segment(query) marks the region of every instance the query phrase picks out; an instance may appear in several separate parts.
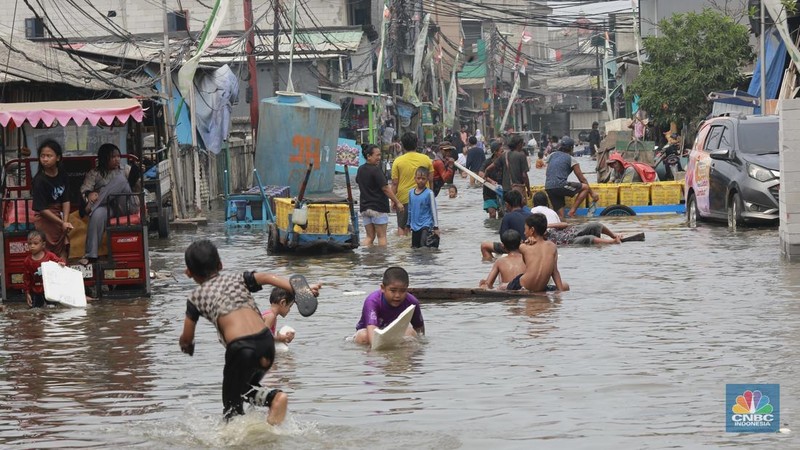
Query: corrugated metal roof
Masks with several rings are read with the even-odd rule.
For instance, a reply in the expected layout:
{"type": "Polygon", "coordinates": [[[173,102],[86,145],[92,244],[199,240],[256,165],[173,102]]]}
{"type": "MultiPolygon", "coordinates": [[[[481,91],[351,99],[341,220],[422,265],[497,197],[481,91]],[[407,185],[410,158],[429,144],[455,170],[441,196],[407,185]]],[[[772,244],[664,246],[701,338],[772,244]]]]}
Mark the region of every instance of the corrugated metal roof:
{"type": "MultiPolygon", "coordinates": [[[[305,30],[296,32],[294,52],[298,59],[308,59],[308,55],[343,54],[356,52],[360,46],[364,32],[359,30],[305,30]]],[[[163,48],[163,40],[147,37],[140,37],[134,43],[126,42],[88,42],[74,43],[73,47],[76,51],[116,58],[122,58],[143,61],[159,61],[163,48]]],[[[214,40],[204,56],[200,58],[201,63],[227,63],[244,57],[246,43],[242,34],[232,36],[219,36],[214,40]]],[[[272,36],[264,34],[257,37],[256,53],[259,60],[272,58],[272,36]]],[[[188,38],[170,38],[171,53],[174,57],[190,44],[188,38]]],[[[290,38],[282,34],[279,43],[279,59],[287,60],[290,52],[290,38]]]]}
{"type": "MultiPolygon", "coordinates": [[[[299,60],[316,59],[326,56],[336,56],[356,52],[360,46],[364,32],[360,31],[308,31],[295,33],[294,58],[299,60]]],[[[241,61],[244,57],[245,51],[245,40],[235,40],[226,46],[210,47],[205,55],[200,58],[200,63],[213,64],[228,63],[237,60],[241,61]]],[[[259,36],[259,48],[268,50],[258,52],[256,59],[260,62],[273,60],[272,48],[273,44],[272,36],[259,36]]],[[[290,39],[282,35],[279,40],[279,60],[284,61],[288,60],[291,47],[290,39]]]]}
{"type": "MultiPolygon", "coordinates": [[[[148,61],[159,62],[164,47],[163,40],[159,41],[148,39],[141,39],[134,43],[130,42],[78,42],[72,43],[69,47],[78,52],[83,52],[115,58],[129,59],[141,61],[148,61]]],[[[171,49],[174,55],[178,49],[179,50],[182,43],[189,39],[171,39],[171,49]]]]}
{"type": "Polygon", "coordinates": [[[61,83],[85,89],[100,91],[114,90],[130,96],[153,96],[154,91],[111,73],[105,71],[106,65],[80,58],[80,65],[64,51],[54,48],[50,44],[34,42],[24,39],[16,39],[12,41],[10,37],[0,34],[0,82],[22,82],[61,83]]]}
{"type": "Polygon", "coordinates": [[[29,81],[29,80],[10,74],[6,71],[0,71],[0,84],[6,83],[17,82],[25,82],[29,81]]]}

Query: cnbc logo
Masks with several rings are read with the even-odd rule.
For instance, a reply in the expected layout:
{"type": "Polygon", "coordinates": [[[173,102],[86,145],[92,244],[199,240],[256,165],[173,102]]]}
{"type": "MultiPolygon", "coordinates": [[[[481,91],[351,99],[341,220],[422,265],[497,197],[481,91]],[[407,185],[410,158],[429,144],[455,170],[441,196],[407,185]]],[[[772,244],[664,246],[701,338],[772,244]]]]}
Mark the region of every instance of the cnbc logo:
{"type": "Polygon", "coordinates": [[[726,389],[726,432],[777,432],[779,428],[779,384],[727,384],[726,389]]]}

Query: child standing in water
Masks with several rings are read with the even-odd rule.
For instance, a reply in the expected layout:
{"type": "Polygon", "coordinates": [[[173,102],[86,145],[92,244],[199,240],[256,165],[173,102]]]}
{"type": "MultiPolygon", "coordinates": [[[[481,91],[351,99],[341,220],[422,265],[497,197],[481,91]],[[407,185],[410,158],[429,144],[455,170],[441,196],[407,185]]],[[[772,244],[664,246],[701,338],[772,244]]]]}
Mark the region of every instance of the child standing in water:
{"type": "Polygon", "coordinates": [[[423,246],[433,246],[438,247],[438,239],[435,240],[436,245],[430,245],[427,236],[431,233],[439,237],[437,210],[434,193],[427,186],[429,171],[426,167],[419,167],[416,171],[415,176],[416,188],[409,190],[408,215],[407,228],[410,228],[412,232],[412,248],[419,248],[423,246]]]}
{"type": "Polygon", "coordinates": [[[45,234],[38,230],[33,230],[28,235],[28,242],[29,254],[25,259],[23,263],[24,270],[23,275],[24,290],[26,295],[26,300],[30,308],[40,308],[46,305],[41,273],[41,264],[48,261],[55,261],[64,267],[64,261],[58,256],[45,248],[45,234]]]}
{"type": "Polygon", "coordinates": [[[38,148],[39,169],[32,182],[31,194],[33,199],[32,208],[35,212],[34,219],[35,228],[43,233],[47,249],[58,255],[63,260],[67,261],[69,250],[68,232],[74,228],[69,221],[70,208],[69,193],[68,187],[69,183],[67,173],[59,168],[63,152],[61,147],[55,140],[46,140],[38,148]]]}
{"type": "Polygon", "coordinates": [[[354,343],[371,345],[375,330],[383,328],[391,323],[410,305],[416,305],[409,327],[406,332],[406,336],[425,335],[424,323],[419,302],[415,297],[407,292],[409,284],[409,276],[405,269],[398,267],[391,267],[385,271],[380,289],[372,293],[365,299],[360,320],[357,325],[357,331],[354,337],[354,343]]]}
{"type": "MultiPolygon", "coordinates": [[[[181,351],[193,356],[195,328],[200,316],[207,318],[217,329],[219,340],[226,347],[222,389],[225,420],[244,414],[243,401],[259,406],[269,406],[267,422],[272,425],[280,424],[284,420],[287,408],[288,396],[279,389],[267,390],[259,389],[261,379],[273,364],[275,351],[273,335],[264,323],[251,293],[261,290],[264,283],[282,288],[287,292],[295,293],[289,279],[267,273],[246,272],[237,274],[221,274],[222,264],[216,247],[209,240],[201,240],[192,243],[185,252],[186,274],[200,285],[189,296],[183,330],[179,340],[181,351]]],[[[314,297],[318,296],[319,285],[312,285],[309,290],[314,297]]]]}
{"type": "Polygon", "coordinates": [[[294,296],[290,294],[285,290],[279,287],[274,287],[270,296],[270,308],[266,310],[262,313],[262,318],[265,324],[271,331],[275,341],[290,344],[295,336],[295,331],[290,331],[283,333],[277,333],[277,316],[285,317],[291,310],[294,300],[294,296]]]}

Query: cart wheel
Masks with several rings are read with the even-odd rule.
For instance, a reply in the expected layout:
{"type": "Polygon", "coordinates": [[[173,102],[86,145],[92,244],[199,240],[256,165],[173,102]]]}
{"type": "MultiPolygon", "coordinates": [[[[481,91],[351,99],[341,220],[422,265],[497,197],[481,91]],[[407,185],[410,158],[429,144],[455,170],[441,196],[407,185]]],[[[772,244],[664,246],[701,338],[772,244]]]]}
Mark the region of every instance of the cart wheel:
{"type": "Polygon", "coordinates": [[[270,254],[274,254],[278,253],[282,250],[282,246],[279,239],[279,232],[276,224],[273,223],[268,226],[268,233],[267,252],[270,254]]]}
{"type": "Polygon", "coordinates": [[[613,205],[603,209],[603,211],[598,215],[603,216],[636,216],[636,213],[631,208],[624,205],[613,205]]]}

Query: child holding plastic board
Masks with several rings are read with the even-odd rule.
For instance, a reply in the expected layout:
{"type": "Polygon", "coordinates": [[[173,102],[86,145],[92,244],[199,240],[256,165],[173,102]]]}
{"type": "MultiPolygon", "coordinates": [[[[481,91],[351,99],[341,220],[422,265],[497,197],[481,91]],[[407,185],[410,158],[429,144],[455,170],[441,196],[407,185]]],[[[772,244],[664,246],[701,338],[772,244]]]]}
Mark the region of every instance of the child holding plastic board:
{"type": "Polygon", "coordinates": [[[32,230],[28,235],[28,243],[29,253],[26,257],[23,263],[23,283],[26,296],[26,300],[30,308],[44,307],[46,305],[41,270],[41,264],[48,261],[57,262],[59,265],[64,266],[64,261],[54,253],[45,249],[46,238],[43,232],[36,230],[32,230]]]}
{"type": "Polygon", "coordinates": [[[275,348],[272,333],[265,325],[252,294],[262,289],[262,285],[269,284],[293,293],[300,312],[307,311],[307,304],[312,304],[311,314],[315,308],[319,285],[308,286],[303,277],[295,275],[289,279],[268,273],[249,272],[230,274],[221,274],[222,265],[217,248],[209,240],[201,240],[192,243],[185,252],[186,274],[200,285],[189,296],[183,330],[179,340],[181,350],[191,356],[194,351],[195,328],[200,316],[207,318],[217,329],[219,340],[226,348],[223,375],[222,392],[225,420],[244,414],[243,401],[259,406],[269,406],[267,422],[273,426],[284,421],[289,397],[279,389],[260,389],[260,380],[274,363],[275,348]]]}
{"type": "Polygon", "coordinates": [[[354,337],[354,343],[371,345],[376,328],[380,329],[390,324],[411,305],[416,306],[410,324],[406,332],[406,336],[424,335],[425,331],[423,319],[419,302],[413,295],[408,293],[409,279],[407,271],[400,267],[390,267],[384,273],[380,289],[368,295],[364,302],[361,317],[356,327],[357,331],[354,337]]]}

